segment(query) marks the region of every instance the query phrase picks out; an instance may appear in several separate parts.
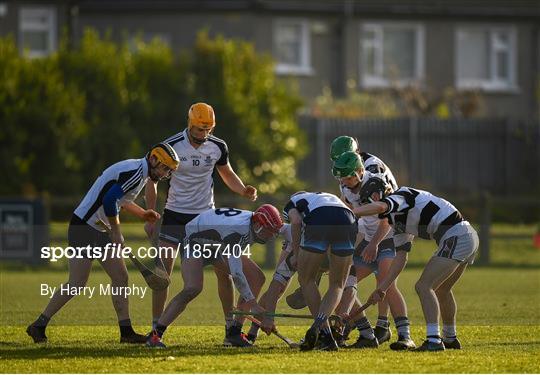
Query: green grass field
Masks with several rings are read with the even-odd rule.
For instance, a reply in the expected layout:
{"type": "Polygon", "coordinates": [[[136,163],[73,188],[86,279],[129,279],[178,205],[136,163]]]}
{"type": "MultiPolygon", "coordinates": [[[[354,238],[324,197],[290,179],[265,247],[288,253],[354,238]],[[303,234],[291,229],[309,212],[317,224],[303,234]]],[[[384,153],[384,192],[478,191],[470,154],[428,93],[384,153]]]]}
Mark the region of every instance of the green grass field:
{"type": "MultiPolygon", "coordinates": [[[[219,373],[240,372],[257,373],[290,372],[324,373],[437,372],[449,373],[468,372],[480,373],[493,372],[540,372],[537,359],[540,354],[540,296],[538,291],[540,275],[537,269],[472,269],[466,273],[456,289],[459,310],[458,331],[464,345],[464,350],[424,354],[391,352],[386,343],[379,350],[343,350],[337,353],[310,352],[303,353],[290,350],[276,337],[260,337],[257,348],[245,350],[220,347],[224,332],[214,276],[210,271],[205,274],[205,290],[166,334],[165,341],[169,346],[167,350],[159,351],[119,344],[114,312],[108,295],[91,298],[77,297],[56,316],[48,329],[49,341],[48,345],[34,345],[24,333],[25,325],[34,319],[46,303],[48,298],[39,296],[39,283],[57,284],[65,280],[65,275],[59,272],[44,272],[24,273],[4,270],[1,275],[1,314],[0,371],[22,373],[45,372],[117,372],[215,372],[219,373]]],[[[409,314],[412,324],[413,337],[419,344],[425,334],[420,306],[413,287],[420,270],[413,268],[404,272],[400,279],[401,288],[409,304],[409,314]]],[[[150,299],[148,295],[143,299],[131,298],[132,320],[141,332],[149,331],[150,315],[150,299]]],[[[307,322],[289,319],[279,320],[281,332],[296,340],[300,339],[305,331],[307,322]]],[[[107,276],[100,270],[91,275],[89,286],[107,282],[107,276]]],[[[370,279],[359,291],[365,297],[374,285],[370,279]]],[[[180,288],[180,278],[178,272],[173,279],[173,294],[180,288]]],[[[132,271],[132,283],[144,285],[141,277],[132,271]]],[[[278,307],[279,311],[292,312],[282,300],[278,307]]],[[[373,323],[376,318],[376,310],[371,308],[368,315],[373,323]]]]}
{"type": "MultiPolygon", "coordinates": [[[[65,264],[60,263],[51,268],[9,267],[5,265],[0,268],[0,372],[5,373],[122,373],[126,372],[179,373],[200,372],[223,373],[402,373],[540,373],[540,250],[532,248],[531,242],[524,239],[493,239],[492,243],[492,257],[497,267],[471,267],[456,286],[455,293],[458,304],[458,334],[464,346],[464,350],[439,353],[410,353],[392,352],[385,343],[378,350],[342,350],[336,353],[292,351],[274,336],[261,336],[256,348],[246,349],[222,348],[221,343],[224,335],[223,320],[213,273],[209,269],[205,275],[205,290],[166,333],[165,341],[170,348],[162,351],[118,344],[118,331],[114,312],[109,296],[76,297],[53,319],[48,329],[49,344],[36,346],[24,332],[25,326],[39,314],[48,301],[47,296],[40,296],[40,284],[45,283],[55,287],[66,280],[65,264]]],[[[430,242],[418,240],[411,254],[411,266],[400,276],[399,285],[408,303],[414,340],[420,344],[425,334],[421,308],[413,286],[422,271],[414,264],[420,264],[431,255],[430,242]]],[[[144,298],[130,298],[131,319],[141,333],[149,331],[151,298],[148,291],[144,298]]],[[[281,332],[295,340],[302,338],[309,322],[282,318],[278,323],[281,332]]],[[[108,283],[108,279],[97,263],[89,281],[89,286],[108,283]]],[[[359,285],[360,298],[365,298],[375,285],[371,279],[359,285]]],[[[172,294],[181,288],[181,278],[177,268],[172,279],[172,294]]],[[[130,282],[144,287],[143,278],[134,270],[130,270],[130,282]]],[[[295,313],[281,300],[278,311],[295,313]]],[[[367,315],[374,324],[377,314],[376,309],[370,308],[367,315]]],[[[262,261],[261,251],[253,249],[255,260],[262,261]]],[[[133,229],[133,236],[140,235],[140,229],[133,229]]],[[[267,283],[273,273],[267,271],[267,283]]],[[[507,230],[507,226],[500,226],[500,232],[507,230]]],[[[289,291],[297,286],[296,281],[289,291]]]]}

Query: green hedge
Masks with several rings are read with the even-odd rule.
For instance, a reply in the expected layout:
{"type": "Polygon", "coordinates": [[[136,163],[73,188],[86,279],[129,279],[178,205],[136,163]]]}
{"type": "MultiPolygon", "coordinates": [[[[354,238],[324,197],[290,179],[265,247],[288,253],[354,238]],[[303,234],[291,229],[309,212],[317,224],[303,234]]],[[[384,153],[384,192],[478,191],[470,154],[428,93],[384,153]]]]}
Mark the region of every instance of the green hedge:
{"type": "Polygon", "coordinates": [[[215,135],[228,141],[233,166],[245,182],[257,186],[262,193],[294,190],[300,186],[295,174],[295,162],[306,153],[305,137],[296,124],[296,113],[302,104],[297,93],[275,78],[271,58],[257,54],[250,43],[221,38],[210,39],[204,31],[200,33],[193,49],[178,56],[159,41],[118,44],[92,30],[86,30],[77,47],[69,49],[64,42],[56,54],[42,59],[28,59],[21,56],[12,38],[0,38],[0,123],[1,169],[7,172],[0,187],[1,195],[30,195],[34,194],[81,195],[107,166],[122,159],[142,157],[151,145],[185,129],[189,105],[197,101],[205,101],[214,106],[217,123],[215,135]]]}

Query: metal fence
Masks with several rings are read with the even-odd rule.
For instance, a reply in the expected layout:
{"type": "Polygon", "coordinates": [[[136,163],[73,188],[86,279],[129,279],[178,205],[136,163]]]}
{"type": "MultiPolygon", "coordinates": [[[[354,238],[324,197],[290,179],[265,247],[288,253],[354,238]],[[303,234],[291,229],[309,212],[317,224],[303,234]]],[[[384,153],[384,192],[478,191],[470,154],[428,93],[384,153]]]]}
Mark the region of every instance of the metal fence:
{"type": "Polygon", "coordinates": [[[366,120],[320,119],[304,117],[300,120],[301,127],[307,134],[311,153],[299,164],[299,177],[308,182],[315,188],[324,189],[335,185],[330,170],[329,148],[332,140],[339,135],[349,135],[357,138],[362,150],[377,155],[391,168],[400,185],[410,185],[452,195],[485,192],[497,195],[531,194],[531,191],[540,192],[540,123],[536,121],[516,121],[483,119],[479,120],[461,119],[442,120],[426,118],[418,118],[366,120]]]}

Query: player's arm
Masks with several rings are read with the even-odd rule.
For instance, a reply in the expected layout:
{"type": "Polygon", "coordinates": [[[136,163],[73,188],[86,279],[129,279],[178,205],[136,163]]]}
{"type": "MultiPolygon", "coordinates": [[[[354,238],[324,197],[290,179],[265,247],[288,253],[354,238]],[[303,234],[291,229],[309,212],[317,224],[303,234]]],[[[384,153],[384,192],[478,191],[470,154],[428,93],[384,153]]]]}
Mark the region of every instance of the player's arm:
{"type": "Polygon", "coordinates": [[[148,222],[155,223],[160,217],[159,213],[158,213],[152,209],[144,209],[137,204],[133,202],[127,202],[122,205],[122,208],[143,220],[148,222]]]}
{"type": "Polygon", "coordinates": [[[111,231],[110,235],[112,243],[123,244],[124,240],[120,228],[119,209],[118,202],[125,194],[120,183],[115,183],[110,187],[108,191],[104,194],[102,202],[103,207],[111,227],[111,231]]]}
{"type": "MultiPolygon", "coordinates": [[[[148,180],[145,186],[145,205],[148,210],[155,210],[157,202],[157,183],[149,179],[148,180]]],[[[146,220],[145,224],[144,229],[148,237],[151,238],[154,236],[155,228],[155,221],[146,220]]]]}
{"type": "Polygon", "coordinates": [[[250,185],[246,186],[234,171],[231,166],[229,162],[225,164],[221,165],[217,164],[216,166],[219,174],[224,182],[228,187],[232,191],[236,193],[253,201],[257,200],[257,189],[250,185]]]}
{"type": "Polygon", "coordinates": [[[352,204],[348,200],[344,195],[343,192],[340,196],[341,201],[350,209],[352,210],[353,208],[352,204]]]}
{"type": "Polygon", "coordinates": [[[368,299],[368,302],[373,304],[383,300],[387,290],[397,278],[404,268],[408,259],[408,253],[411,249],[412,245],[412,235],[411,235],[405,233],[394,236],[396,251],[396,255],[392,262],[387,275],[380,283],[378,287],[371,295],[368,299]]]}
{"type": "Polygon", "coordinates": [[[353,209],[354,214],[359,217],[365,216],[378,215],[385,213],[388,209],[388,205],[386,202],[382,201],[377,201],[379,202],[375,202],[360,206],[353,209]]]}
{"type": "Polygon", "coordinates": [[[299,211],[295,208],[291,208],[288,212],[288,216],[291,226],[291,248],[295,258],[295,264],[298,257],[299,249],[300,245],[301,233],[302,221],[302,217],[299,211]]]}
{"type": "Polygon", "coordinates": [[[377,229],[371,240],[364,250],[362,254],[363,260],[367,262],[371,262],[375,260],[377,256],[377,250],[380,243],[387,235],[391,229],[391,227],[386,218],[382,218],[379,222],[377,229]]]}
{"type": "MultiPolygon", "coordinates": [[[[261,308],[258,304],[247,279],[243,271],[242,259],[233,255],[231,250],[231,254],[227,258],[227,262],[231,276],[232,276],[233,282],[244,302],[244,306],[248,307],[252,312],[259,313],[266,311],[261,308]]],[[[223,240],[224,244],[232,249],[233,249],[235,245],[240,245],[242,249],[246,245],[242,240],[242,236],[236,232],[227,236],[223,240]]]]}

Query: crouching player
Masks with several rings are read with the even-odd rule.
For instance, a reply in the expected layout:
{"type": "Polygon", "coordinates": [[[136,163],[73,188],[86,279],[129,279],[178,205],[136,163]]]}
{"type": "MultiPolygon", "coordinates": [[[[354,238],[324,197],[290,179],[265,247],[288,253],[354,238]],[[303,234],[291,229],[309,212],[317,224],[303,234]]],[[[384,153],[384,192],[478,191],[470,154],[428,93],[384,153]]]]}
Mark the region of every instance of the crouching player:
{"type": "Polygon", "coordinates": [[[303,294],[314,319],[314,324],[307,330],[301,350],[312,350],[318,343],[321,350],[337,350],[338,346],[331,332],[328,319],[336,307],[342,295],[343,287],[351,265],[357,231],[357,225],[353,213],[337,196],[327,193],[319,193],[299,192],[292,195],[284,210],[285,216],[289,218],[291,225],[292,249],[293,255],[290,260],[293,267],[297,261],[298,275],[303,294]],[[317,276],[322,264],[328,256],[330,250],[329,263],[329,288],[322,300],[317,285],[317,276]]]}
{"type": "MultiPolygon", "coordinates": [[[[347,315],[355,298],[356,284],[374,272],[378,283],[386,277],[396,253],[394,247],[393,234],[387,220],[381,220],[375,215],[362,217],[359,221],[359,236],[363,235],[353,259],[354,265],[352,269],[354,274],[348,278],[341,302],[336,311],[337,315],[347,315]],[[354,279],[354,283],[349,282],[354,279]]],[[[398,331],[398,340],[389,346],[394,350],[402,350],[414,348],[415,344],[410,337],[409,321],[407,317],[407,307],[404,299],[397,286],[397,281],[393,281],[388,290],[387,297],[378,304],[380,314],[374,331],[364,313],[355,324],[360,332],[358,341],[350,347],[359,348],[373,348],[390,339],[391,334],[387,317],[389,306],[398,331]]],[[[361,155],[356,152],[349,151],[342,154],[335,160],[332,171],[333,175],[340,181],[341,199],[353,209],[367,203],[362,201],[360,192],[362,184],[366,182],[372,176],[378,176],[392,187],[396,187],[395,179],[389,169],[375,157],[369,158],[371,171],[375,168],[381,173],[375,174],[366,170],[363,165],[361,155]]],[[[355,315],[354,308],[350,315],[355,315]]]]}
{"type": "MultiPolygon", "coordinates": [[[[153,210],[145,210],[133,202],[149,179],[156,182],[171,175],[179,166],[179,157],[169,145],[159,144],[154,146],[145,158],[121,161],[109,167],[99,176],[73,214],[68,229],[68,242],[70,247],[98,247],[105,248],[108,243],[123,245],[124,241],[120,226],[119,206],[145,221],[155,222],[161,216],[153,210]],[[106,225],[110,231],[110,237],[101,225],[106,225]]],[[[26,332],[36,343],[47,341],[45,330],[51,318],[74,296],[70,293],[64,293],[57,291],[53,296],[45,309],[35,322],[28,326],[26,332]]],[[[120,343],[145,343],[146,336],[135,333],[130,322],[128,297],[112,295],[112,302],[117,314],[120,333],[120,343]]],[[[86,285],[92,266],[92,259],[90,255],[85,258],[69,258],[69,279],[63,288],[80,288],[86,285]]],[[[99,261],[109,276],[113,287],[127,287],[128,274],[123,257],[110,257],[99,261]]]]}
{"type": "Polygon", "coordinates": [[[415,351],[439,351],[447,348],[460,349],[461,345],[456,334],[456,303],[453,295],[452,288],[464,272],[468,264],[472,264],[479,244],[478,236],[474,229],[451,203],[428,192],[403,186],[394,192],[386,182],[377,177],[371,177],[361,189],[362,198],[372,203],[353,209],[356,216],[366,216],[378,214],[381,219],[386,219],[395,231],[394,240],[397,254],[386,277],[378,284],[377,289],[369,296],[368,303],[376,303],[383,299],[388,289],[405,266],[414,236],[426,239],[432,239],[436,241],[438,248],[425,267],[423,272],[415,287],[421,303],[427,327],[427,339],[415,351]],[[441,340],[439,328],[439,313],[443,322],[443,336],[441,340]]]}
{"type": "MultiPolygon", "coordinates": [[[[186,236],[184,240],[181,269],[184,285],[182,291],[171,300],[162,314],[147,341],[147,347],[165,347],[162,341],[163,334],[167,328],[185,309],[192,300],[199,295],[203,287],[203,270],[204,266],[211,264],[230,274],[244,302],[243,307],[255,313],[262,313],[266,310],[258,304],[242,268],[241,251],[255,242],[264,243],[278,235],[283,223],[278,210],[273,205],[265,204],[260,207],[254,212],[231,208],[221,208],[208,210],[200,214],[185,226],[186,236]],[[203,250],[197,252],[197,247],[203,250]]],[[[236,339],[238,346],[251,346],[242,336],[239,329],[236,339]]],[[[228,340],[234,340],[233,336],[228,340]]]]}

